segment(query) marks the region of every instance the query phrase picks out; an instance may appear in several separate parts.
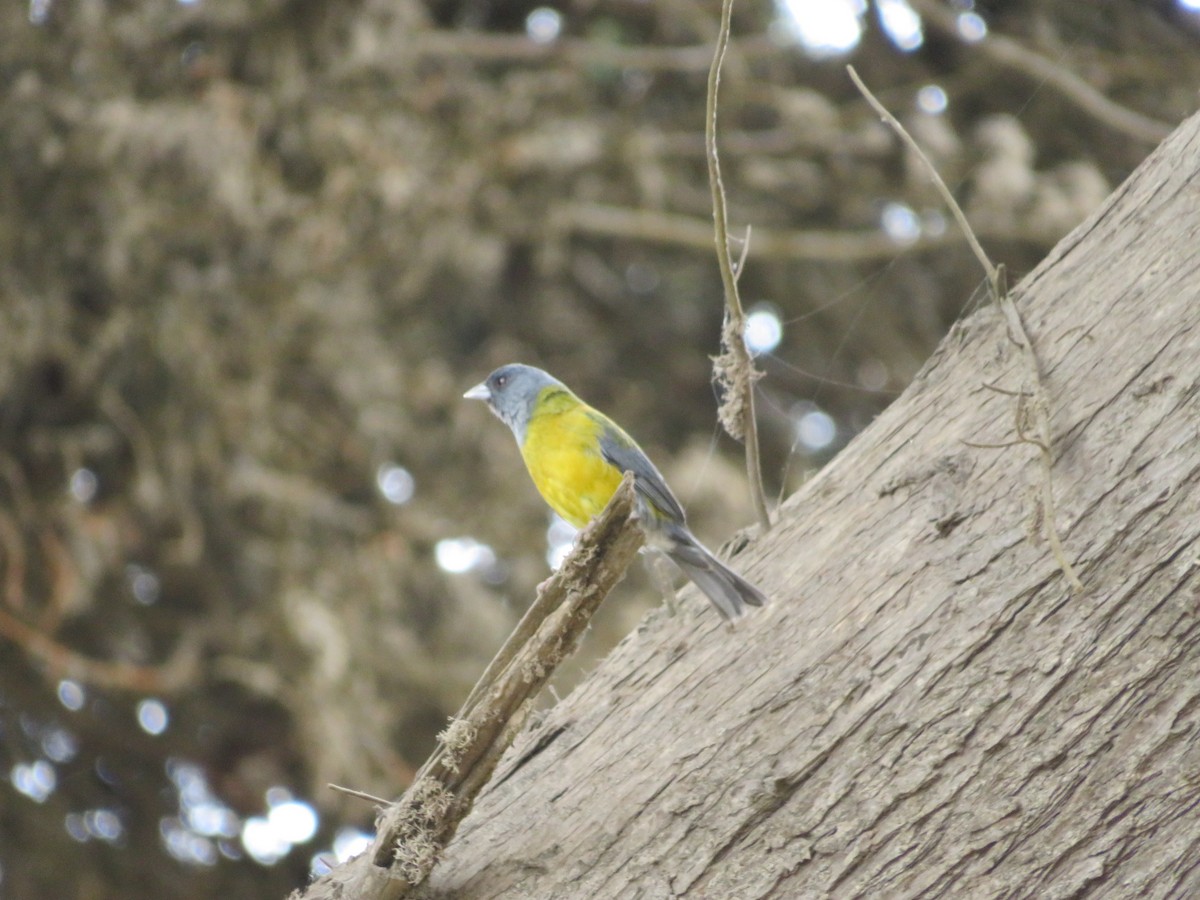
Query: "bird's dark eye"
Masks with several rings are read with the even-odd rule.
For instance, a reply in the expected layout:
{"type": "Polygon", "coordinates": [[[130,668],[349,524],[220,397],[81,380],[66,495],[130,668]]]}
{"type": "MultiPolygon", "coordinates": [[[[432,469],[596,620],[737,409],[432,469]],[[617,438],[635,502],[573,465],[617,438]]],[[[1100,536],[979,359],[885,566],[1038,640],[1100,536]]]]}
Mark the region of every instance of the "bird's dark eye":
{"type": "Polygon", "coordinates": [[[508,381],[508,375],[501,375],[496,377],[496,386],[499,388],[503,388],[508,381]]]}

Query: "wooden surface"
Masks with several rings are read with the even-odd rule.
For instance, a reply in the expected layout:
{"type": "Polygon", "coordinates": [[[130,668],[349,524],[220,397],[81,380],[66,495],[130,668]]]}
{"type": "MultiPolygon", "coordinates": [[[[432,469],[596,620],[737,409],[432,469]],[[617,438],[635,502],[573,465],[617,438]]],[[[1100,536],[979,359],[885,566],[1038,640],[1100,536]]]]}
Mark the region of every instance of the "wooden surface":
{"type": "Polygon", "coordinates": [[[1200,253],[1200,118],[1192,118],[1164,143],[1094,216],[1069,235],[1013,292],[1039,356],[1055,439],[1054,491],[1060,535],[1086,589],[1075,597],[1038,534],[1038,452],[1028,444],[987,450],[966,445],[1014,440],[1014,398],[985,387],[1021,388],[1021,357],[995,308],[982,309],[956,326],[907,392],[783,508],[777,529],[736,558],[735,565],[776,599],[729,632],[692,589],[679,618],[657,611],[511,751],[435,870],[423,896],[452,898],[1069,897],[1185,896],[1200,893],[1200,628],[1200,253]]]}

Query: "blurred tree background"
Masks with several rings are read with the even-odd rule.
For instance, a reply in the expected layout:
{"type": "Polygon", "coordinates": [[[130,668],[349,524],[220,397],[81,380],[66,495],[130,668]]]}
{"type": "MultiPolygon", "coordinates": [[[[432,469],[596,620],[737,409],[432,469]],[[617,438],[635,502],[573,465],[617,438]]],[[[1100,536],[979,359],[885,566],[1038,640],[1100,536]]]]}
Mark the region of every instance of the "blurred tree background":
{"type": "MultiPolygon", "coordinates": [[[[621,421],[660,463],[705,538],[716,544],[751,519],[737,445],[717,436],[708,355],[716,352],[722,313],[704,158],[704,91],[719,7],[713,0],[587,0],[558,4],[441,0],[30,0],[0,8],[0,764],[0,898],[283,896],[326,858],[357,848],[373,810],[327,790],[327,781],[396,796],[567,540],[526,480],[508,430],[459,396],[497,364],[517,360],[543,365],[621,421]]],[[[769,489],[785,493],[862,428],[906,384],[978,287],[981,276],[922,173],[856,94],[843,71],[848,60],[915,134],[959,195],[989,251],[1018,277],[1101,201],[1195,104],[1200,68],[1198,5],[1184,0],[943,4],[931,0],[743,0],[722,79],[721,150],[733,232],[754,226],[742,288],[763,370],[759,407],[769,489]]],[[[659,598],[637,572],[595,626],[583,670],[659,598]]]]}

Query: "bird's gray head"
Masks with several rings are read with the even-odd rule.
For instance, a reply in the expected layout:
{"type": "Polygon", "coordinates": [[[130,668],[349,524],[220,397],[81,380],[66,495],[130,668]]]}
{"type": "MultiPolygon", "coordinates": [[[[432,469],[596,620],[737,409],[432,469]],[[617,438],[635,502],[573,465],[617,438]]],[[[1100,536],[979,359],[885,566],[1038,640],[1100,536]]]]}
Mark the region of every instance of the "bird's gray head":
{"type": "Polygon", "coordinates": [[[463,398],[484,400],[496,415],[511,428],[519,443],[523,444],[527,426],[537,400],[545,388],[553,386],[563,388],[562,383],[541,369],[521,364],[509,364],[496,369],[484,381],[466,392],[463,398]]]}

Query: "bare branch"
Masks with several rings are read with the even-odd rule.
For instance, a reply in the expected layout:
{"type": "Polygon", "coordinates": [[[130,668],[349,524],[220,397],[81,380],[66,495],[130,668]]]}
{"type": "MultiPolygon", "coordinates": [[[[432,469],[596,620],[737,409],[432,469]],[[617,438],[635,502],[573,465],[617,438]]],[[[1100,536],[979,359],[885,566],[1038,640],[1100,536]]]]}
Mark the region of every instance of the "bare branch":
{"type": "Polygon", "coordinates": [[[572,654],[598,606],[625,573],[644,538],[634,519],[633,477],[629,473],[603,513],[579,534],[575,547],[560,568],[540,589],[534,603],[439,739],[439,746],[401,799],[383,810],[372,848],[312,884],[301,896],[307,900],[349,897],[377,900],[396,900],[424,881],[503,755],[524,724],[533,700],[563,660],[572,654]]]}
{"type": "Polygon", "coordinates": [[[864,84],[852,66],[846,68],[855,85],[875,111],[883,118],[921,162],[964,234],[970,246],[986,273],[991,296],[1006,318],[1009,338],[1021,349],[1026,377],[1031,387],[1016,392],[1016,429],[1020,443],[1032,444],[1038,449],[1041,464],[1040,503],[1047,540],[1054,558],[1073,589],[1080,592],[1083,586],[1065,553],[1057,529],[1052,480],[1053,455],[1048,403],[1042,383],[1037,357],[1018,311],[1007,289],[1003,267],[995,266],[985,252],[961,208],[932,163],[904,127],[880,102],[864,84]],[[1031,437],[1025,434],[1024,419],[1027,411],[1032,414],[1036,437],[1031,437]],[[1030,398],[1031,407],[1026,405],[1026,398],[1030,398]]]}
{"type": "Polygon", "coordinates": [[[328,783],[327,787],[337,792],[373,803],[381,807],[387,807],[390,801],[365,792],[332,783],[328,783]]]}
{"type": "Polygon", "coordinates": [[[722,337],[723,351],[714,361],[715,381],[725,389],[719,415],[722,424],[731,436],[744,441],[746,464],[752,499],[762,531],[766,532],[772,527],[765,499],[758,442],[753,383],[761,376],[756,370],[744,339],[745,319],[737,284],[740,267],[736,274],[730,253],[725,195],[721,178],[717,145],[717,101],[721,67],[729,42],[733,0],[723,0],[720,28],[708,78],[705,135],[713,210],[715,245],[724,289],[727,311],[722,337]]]}
{"type": "Polygon", "coordinates": [[[935,187],[943,199],[963,233],[969,245],[986,274],[995,299],[995,287],[997,280],[997,269],[985,252],[962,210],[942,178],[921,148],[897,119],[882,104],[864,84],[852,66],[847,66],[848,73],[857,88],[872,107],[895,132],[926,168],[935,187]]]}
{"type": "MultiPolygon", "coordinates": [[[[1059,566],[1075,591],[1083,591],[1083,585],[1064,551],[1057,528],[1052,481],[1053,453],[1051,448],[1053,439],[1049,418],[1049,406],[1041,380],[1039,361],[1020,314],[1006,288],[1001,285],[1000,306],[1008,324],[1009,337],[1020,348],[1028,375],[1033,386],[1029,403],[1036,435],[1033,439],[1024,435],[1022,421],[1025,410],[1021,401],[1025,399],[1024,393],[1018,397],[1016,416],[1018,433],[1024,442],[1032,444],[1038,449],[1042,472],[1040,483],[1040,499],[1047,541],[1059,566]]],[[[1003,280],[1003,270],[999,277],[1003,280]]]]}

